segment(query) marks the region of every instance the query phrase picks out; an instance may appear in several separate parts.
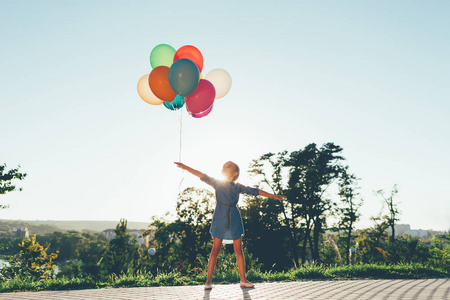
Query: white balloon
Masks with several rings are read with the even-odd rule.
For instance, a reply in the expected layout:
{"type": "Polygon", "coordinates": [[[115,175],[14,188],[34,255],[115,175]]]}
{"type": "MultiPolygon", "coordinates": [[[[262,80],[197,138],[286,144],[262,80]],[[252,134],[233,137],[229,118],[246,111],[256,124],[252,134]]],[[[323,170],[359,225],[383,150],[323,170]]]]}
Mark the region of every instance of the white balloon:
{"type": "Polygon", "coordinates": [[[232,80],[230,75],[226,70],[222,69],[215,69],[211,71],[205,76],[205,80],[206,79],[212,83],[216,91],[216,99],[219,99],[223,97],[228,93],[231,88],[232,80]]]}
{"type": "Polygon", "coordinates": [[[139,79],[137,86],[137,90],[140,97],[146,102],[153,105],[160,105],[165,102],[164,101],[157,98],[151,90],[149,86],[148,80],[149,78],[149,74],[146,74],[139,79]]]}
{"type": "Polygon", "coordinates": [[[153,248],[149,248],[148,250],[148,254],[152,256],[156,254],[156,250],[153,248]]]}

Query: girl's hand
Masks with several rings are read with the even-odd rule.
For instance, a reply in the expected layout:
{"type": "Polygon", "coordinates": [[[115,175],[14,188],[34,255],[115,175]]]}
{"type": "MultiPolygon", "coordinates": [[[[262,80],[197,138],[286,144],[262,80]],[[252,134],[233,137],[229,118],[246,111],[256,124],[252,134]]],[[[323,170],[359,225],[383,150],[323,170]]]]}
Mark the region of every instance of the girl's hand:
{"type": "Polygon", "coordinates": [[[177,166],[178,167],[184,170],[184,168],[185,170],[187,166],[180,162],[174,162],[177,166]]]}
{"type": "Polygon", "coordinates": [[[287,197],[283,195],[276,195],[275,198],[276,199],[280,201],[283,201],[287,199],[287,197]]]}

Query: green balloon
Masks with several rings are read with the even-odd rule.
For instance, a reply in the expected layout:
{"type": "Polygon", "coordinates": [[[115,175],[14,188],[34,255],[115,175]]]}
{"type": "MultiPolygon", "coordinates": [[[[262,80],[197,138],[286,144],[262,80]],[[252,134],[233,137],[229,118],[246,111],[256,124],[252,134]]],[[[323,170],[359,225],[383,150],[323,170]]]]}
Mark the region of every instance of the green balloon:
{"type": "Polygon", "coordinates": [[[176,52],[176,51],[172,46],[165,44],[160,44],[160,45],[155,46],[150,55],[150,63],[152,68],[155,68],[159,66],[165,66],[169,67],[172,65],[174,56],[176,52]]]}

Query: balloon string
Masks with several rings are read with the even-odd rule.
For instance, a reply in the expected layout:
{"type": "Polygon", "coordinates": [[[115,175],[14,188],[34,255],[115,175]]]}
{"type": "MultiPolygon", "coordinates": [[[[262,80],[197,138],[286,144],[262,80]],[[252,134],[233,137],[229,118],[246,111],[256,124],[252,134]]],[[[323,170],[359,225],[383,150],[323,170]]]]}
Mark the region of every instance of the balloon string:
{"type": "MultiPolygon", "coordinates": [[[[179,162],[181,162],[182,146],[182,110],[181,108],[179,109],[180,113],[180,128],[179,137],[180,135],[179,142],[179,162]]],[[[183,197],[182,184],[184,180],[184,171],[182,168],[182,177],[179,184],[179,193],[181,199],[183,197]]]]}
{"type": "Polygon", "coordinates": [[[180,113],[180,134],[179,151],[179,162],[181,162],[182,145],[182,109],[179,109],[180,113]]]}

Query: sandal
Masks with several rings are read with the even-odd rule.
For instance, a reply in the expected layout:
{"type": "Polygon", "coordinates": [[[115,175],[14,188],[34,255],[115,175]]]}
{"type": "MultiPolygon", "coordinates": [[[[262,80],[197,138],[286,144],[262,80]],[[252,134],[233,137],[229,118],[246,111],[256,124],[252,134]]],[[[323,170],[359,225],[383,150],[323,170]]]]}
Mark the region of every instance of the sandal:
{"type": "Polygon", "coordinates": [[[255,285],[249,282],[242,282],[241,280],[240,285],[241,289],[242,287],[249,288],[254,288],[255,286],[255,285]]]}

